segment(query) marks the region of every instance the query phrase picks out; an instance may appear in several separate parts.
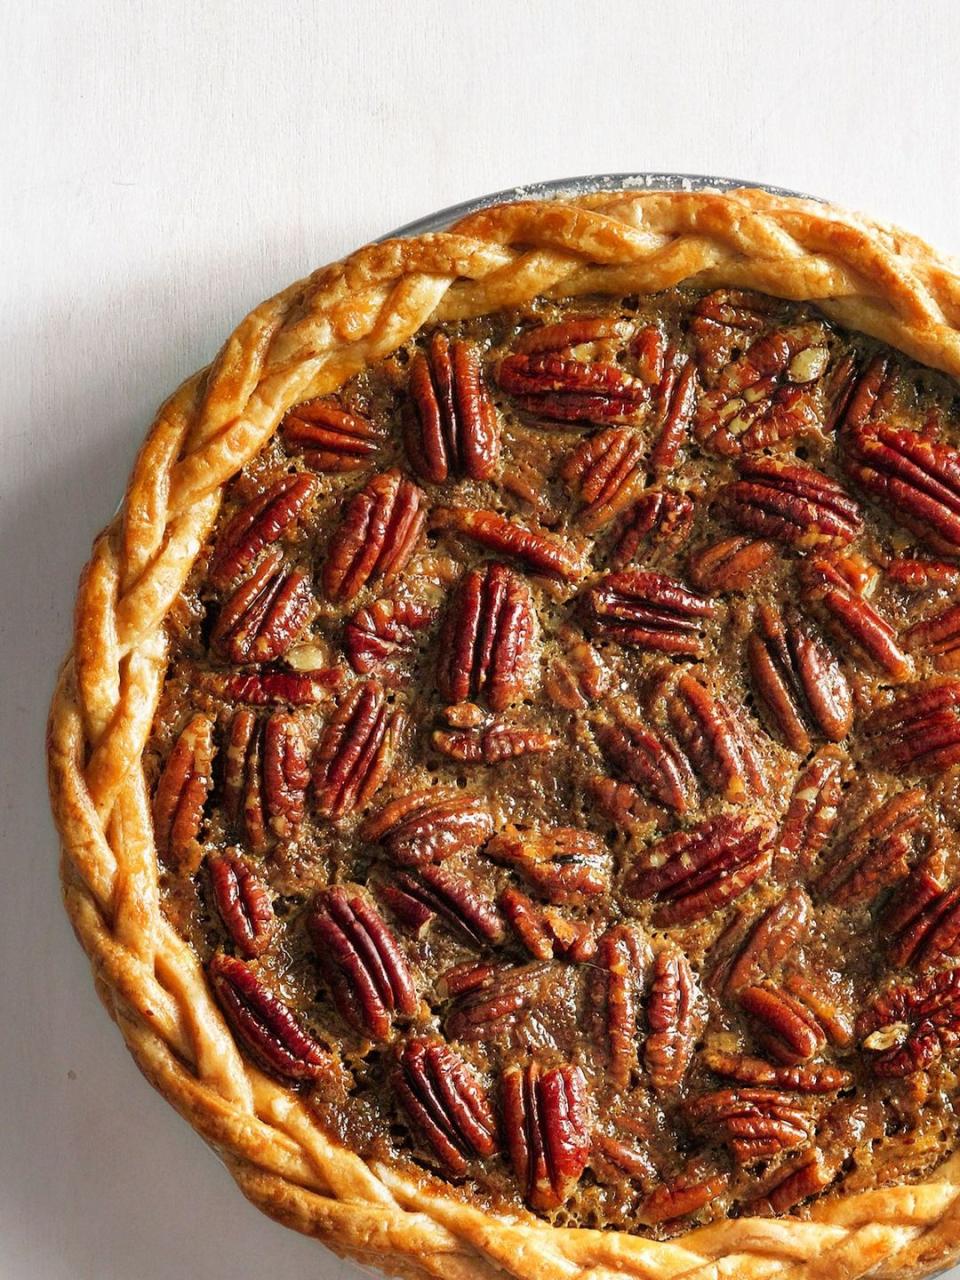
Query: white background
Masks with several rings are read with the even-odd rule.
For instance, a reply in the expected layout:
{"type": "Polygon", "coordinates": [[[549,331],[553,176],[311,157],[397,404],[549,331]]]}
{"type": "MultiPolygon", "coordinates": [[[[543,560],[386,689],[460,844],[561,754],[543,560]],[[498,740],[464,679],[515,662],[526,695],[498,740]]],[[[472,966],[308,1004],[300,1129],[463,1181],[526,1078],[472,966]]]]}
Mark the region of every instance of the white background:
{"type": "Polygon", "coordinates": [[[75,582],[93,535],[110,518],[152,410],[172,387],[213,355],[222,338],[260,298],[371,237],[451,202],[526,181],[599,171],[668,170],[725,174],[799,188],[901,223],[947,249],[960,250],[960,169],[957,144],[960,7],[949,0],[657,3],[307,3],[29,1],[0,5],[0,678],[3,741],[0,747],[0,1279],[5,1280],[159,1280],[341,1275],[350,1271],[315,1244],[277,1227],[248,1206],[204,1145],[140,1077],[94,995],[88,969],[61,912],[43,769],[43,722],[56,666],[66,647],[75,582]]]}

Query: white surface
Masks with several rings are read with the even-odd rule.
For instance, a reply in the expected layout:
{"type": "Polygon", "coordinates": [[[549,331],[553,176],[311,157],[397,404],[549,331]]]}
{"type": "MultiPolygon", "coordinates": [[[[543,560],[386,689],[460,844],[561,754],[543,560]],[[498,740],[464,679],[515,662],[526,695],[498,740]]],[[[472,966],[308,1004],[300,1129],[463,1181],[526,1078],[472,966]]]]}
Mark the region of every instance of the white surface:
{"type": "Polygon", "coordinates": [[[99,3],[41,1],[3,6],[0,15],[0,353],[0,514],[3,870],[0,887],[0,1273],[3,1280],[155,1280],[353,1273],[314,1244],[272,1224],[246,1204],[202,1143],[141,1079],[95,998],[86,963],[69,932],[58,901],[55,842],[47,813],[42,760],[43,720],[56,664],[67,644],[74,584],[92,536],[109,519],[151,412],[168,390],[208,359],[244,311],[285,283],[395,225],[450,202],[528,180],[628,169],[699,171],[763,180],[813,192],[904,224],[947,249],[958,250],[957,80],[960,8],[952,3],[699,3],[453,4],[99,3]]]}

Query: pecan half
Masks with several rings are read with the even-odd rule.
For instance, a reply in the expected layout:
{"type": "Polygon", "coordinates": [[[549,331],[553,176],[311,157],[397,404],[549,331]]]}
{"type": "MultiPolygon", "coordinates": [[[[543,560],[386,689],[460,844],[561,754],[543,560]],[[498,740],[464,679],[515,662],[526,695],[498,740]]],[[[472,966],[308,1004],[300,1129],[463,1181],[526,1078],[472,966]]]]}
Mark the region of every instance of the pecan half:
{"type": "Polygon", "coordinates": [[[836,827],[839,815],[839,803],[849,764],[846,754],[836,747],[826,747],[816,753],[796,781],[789,805],[778,832],[775,871],[780,879],[808,873],[836,827]]]}
{"type": "Polygon", "coordinates": [[[828,418],[828,427],[843,430],[860,428],[875,420],[890,404],[895,382],[894,372],[890,358],[882,354],[876,356],[863,368],[859,368],[856,358],[851,354],[838,366],[833,379],[831,412],[828,418]]]}
{"type": "Polygon", "coordinates": [[[333,886],[318,893],[308,917],[308,929],[315,947],[317,962],[330,989],[335,1006],[345,1022],[358,1032],[375,1040],[386,1040],[390,1034],[394,1015],[412,1016],[418,1009],[417,993],[406,960],[392,933],[380,915],[365,897],[342,886],[333,886]]]}
{"type": "Polygon", "coordinates": [[[504,924],[494,904],[475,887],[470,880],[436,865],[426,865],[416,876],[406,872],[397,872],[383,888],[383,897],[396,912],[413,922],[416,903],[460,932],[476,946],[503,941],[504,924]]]}
{"type": "Polygon", "coordinates": [[[576,828],[550,827],[522,830],[509,824],[487,843],[484,851],[487,856],[519,872],[534,889],[553,903],[581,905],[589,899],[605,892],[609,886],[613,856],[601,838],[588,831],[576,828]]]}
{"type": "Polygon", "coordinates": [[[941,772],[960,761],[960,680],[922,682],[909,687],[891,703],[872,712],[862,724],[864,736],[871,741],[876,758],[887,768],[894,770],[908,769],[923,773],[941,772]]]}
{"type": "Polygon", "coordinates": [[[873,900],[881,890],[903,879],[909,872],[915,834],[923,823],[926,808],[924,791],[915,789],[900,792],[879,806],[849,833],[827,865],[813,882],[812,888],[818,896],[841,906],[856,906],[873,900]]]}
{"type": "Polygon", "coordinates": [[[694,1097],[686,1102],[686,1111],[691,1121],[713,1136],[718,1136],[729,1145],[737,1165],[749,1165],[768,1159],[807,1141],[810,1135],[811,1122],[807,1111],[781,1090],[744,1087],[716,1091],[694,1097]]]}
{"type": "Polygon", "coordinates": [[[203,812],[212,784],[212,764],[215,752],[212,721],[200,713],[193,716],[181,732],[168,757],[156,787],[153,804],[153,827],[158,856],[161,861],[191,876],[198,868],[202,858],[202,849],[198,840],[203,820],[203,812]]]}
{"type": "Polygon", "coordinates": [[[544,753],[552,750],[557,744],[556,738],[544,730],[510,723],[494,723],[490,725],[447,730],[434,730],[431,741],[440,753],[461,762],[494,765],[523,755],[544,753]]]}
{"type": "Polygon", "coordinates": [[[530,1207],[539,1211],[555,1210],[570,1197],[587,1163],[590,1147],[586,1082],[580,1067],[568,1064],[545,1068],[535,1061],[522,1066],[514,1063],[504,1071],[502,1082],[502,1110],[506,1144],[517,1180],[530,1207]]]}
{"type": "Polygon", "coordinates": [[[423,480],[436,484],[444,483],[448,478],[462,476],[475,480],[486,480],[493,474],[499,457],[500,437],[498,416],[485,385],[478,350],[473,344],[460,340],[451,341],[439,330],[432,335],[426,350],[416,354],[411,362],[408,389],[411,404],[404,418],[406,449],[414,469],[423,480]]]}
{"type": "Polygon", "coordinates": [[[665,574],[643,570],[633,570],[606,575],[583,595],[583,609],[588,626],[597,635],[614,640],[621,644],[678,655],[701,656],[704,651],[703,624],[716,615],[716,608],[712,601],[690,591],[679,581],[665,574]]]}
{"type": "Polygon", "coordinates": [[[777,555],[776,545],[769,541],[741,536],[733,536],[711,544],[692,555],[689,562],[689,577],[698,590],[711,593],[742,592],[752,588],[760,575],[770,568],[777,555]]]}
{"type": "Polygon", "coordinates": [[[646,481],[645,450],[641,436],[624,428],[608,428],[582,441],[570,454],[560,469],[560,476],[582,505],[576,520],[584,529],[592,533],[607,524],[633,500],[646,481]]]}
{"type": "Polygon", "coordinates": [[[218,538],[208,572],[208,581],[219,590],[228,587],[250,567],[263,549],[279,540],[290,526],[297,520],[315,491],[316,483],[312,476],[300,474],[283,477],[264,492],[241,508],[226,525],[218,538]]]}
{"type": "Polygon", "coordinates": [[[226,746],[224,770],[224,806],[228,817],[235,827],[243,831],[247,845],[256,853],[265,853],[275,838],[287,839],[295,833],[303,818],[306,788],[310,778],[303,735],[296,719],[291,713],[276,710],[264,721],[245,707],[234,713],[226,746]]]}
{"type": "Polygon", "coordinates": [[[416,634],[430,626],[437,612],[433,607],[421,602],[393,597],[384,597],[357,611],[344,627],[343,644],[348,661],[355,672],[363,676],[411,652],[416,645],[416,634]]]}
{"type": "Polygon", "coordinates": [[[459,986],[461,997],[447,1016],[445,1027],[447,1035],[452,1039],[468,1042],[481,1042],[511,1031],[547,994],[556,982],[557,964],[547,961],[537,961],[520,966],[491,969],[485,966],[478,979],[467,986],[459,986]]]}
{"type": "Polygon", "coordinates": [[[315,399],[296,406],[288,412],[281,427],[281,434],[288,451],[301,454],[307,465],[320,472],[346,472],[359,469],[372,461],[385,439],[385,432],[370,420],[358,414],[345,411],[332,400],[315,399]]]}
{"type": "Polygon", "coordinates": [[[484,696],[492,709],[498,712],[523,696],[534,672],[536,617],[531,592],[526,582],[503,563],[493,562],[467,572],[453,595],[442,628],[437,670],[438,691],[450,704],[484,696]]]}
{"type": "Polygon", "coordinates": [[[738,468],[740,479],[721,487],[716,498],[716,510],[743,530],[801,549],[823,546],[843,546],[862,533],[862,522],[857,504],[839,485],[822,473],[804,465],[760,458],[741,462],[738,468]]]}
{"type": "Polygon", "coordinates": [[[888,564],[885,571],[887,578],[898,586],[908,591],[914,592],[936,587],[955,588],[960,582],[960,565],[941,560],[927,558],[898,556],[888,564]]]}
{"type": "Polygon", "coordinates": [[[811,387],[821,378],[830,360],[824,331],[821,325],[807,323],[776,330],[754,341],[739,358],[726,366],[698,402],[693,432],[702,446],[722,456],[732,456],[776,446],[817,430],[821,422],[811,387]]]}
{"type": "Polygon", "coordinates": [[[235,1036],[258,1065],[271,1074],[293,1082],[316,1079],[332,1069],[332,1056],[306,1032],[284,1002],[260,980],[255,970],[243,961],[217,952],[210,961],[209,974],[212,990],[235,1036]]]}
{"type": "Polygon", "coordinates": [[[818,1095],[834,1093],[851,1087],[854,1079],[849,1072],[830,1064],[818,1063],[805,1063],[793,1065],[772,1064],[762,1059],[739,1053],[731,1053],[707,1049],[702,1056],[704,1064],[715,1074],[744,1084],[772,1088],[779,1091],[818,1095]]]}
{"type": "Polygon", "coordinates": [[[870,1064],[874,1073],[882,1077],[900,1077],[925,1068],[960,1044],[960,967],[928,973],[913,983],[892,986],[874,999],[858,1020],[857,1033],[864,1048],[873,1055],[870,1064]]]}
{"type": "Polygon", "coordinates": [[[695,1038],[700,1019],[698,1014],[699,990],[694,973],[686,956],[674,948],[658,951],[654,961],[651,985],[646,1007],[648,1033],[645,1045],[645,1066],[655,1089],[662,1091],[677,1087],[682,1081],[693,1054],[695,1038]]]}
{"type": "Polygon", "coordinates": [[[628,874],[624,890],[631,896],[641,900],[655,898],[663,904],[654,916],[656,925],[684,924],[704,918],[739,897],[769,867],[772,855],[769,828],[759,821],[751,825],[741,815],[726,815],[705,820],[689,830],[678,832],[659,841],[647,849],[644,857],[628,874]]]}
{"type": "Polygon", "coordinates": [[[613,766],[654,800],[678,813],[686,812],[697,793],[696,781],[688,759],[673,741],[664,733],[620,706],[612,705],[609,718],[597,724],[594,734],[603,753],[613,766]]]}
{"type": "Polygon", "coordinates": [[[884,934],[889,940],[889,954],[895,964],[923,969],[939,963],[945,958],[956,958],[960,953],[960,885],[948,886],[943,871],[943,850],[938,847],[916,868],[884,917],[884,934]]]}
{"type": "Polygon", "coordinates": [[[443,1041],[416,1037],[406,1042],[398,1054],[391,1080],[392,1087],[417,1136],[427,1145],[447,1172],[455,1177],[464,1176],[470,1160],[490,1158],[499,1149],[495,1120],[485,1088],[460,1055],[443,1041]]]}
{"type": "Polygon", "coordinates": [[[275,547],[263,559],[247,580],[238,587],[222,607],[211,633],[211,646],[233,663],[269,662],[283,655],[304,628],[313,606],[309,575],[300,571],[285,572],[281,550],[275,547]]]}
{"type": "Polygon", "coordinates": [[[648,548],[661,547],[674,551],[686,540],[692,527],[694,512],[694,501],[688,494],[662,489],[652,489],[641,495],[630,509],[611,555],[610,562],[615,569],[625,568],[648,548]]]}
{"type": "Polygon", "coordinates": [[[531,955],[539,959],[547,959],[556,956],[578,963],[590,960],[596,951],[595,933],[589,922],[569,919],[554,907],[538,904],[515,887],[509,886],[500,893],[498,903],[523,945],[531,955]]]}
{"type": "Polygon", "coordinates": [[[801,598],[804,604],[820,610],[831,629],[841,641],[851,644],[894,680],[904,680],[911,672],[911,662],[900,646],[895,629],[854,586],[837,563],[826,557],[814,557],[801,568],[801,598]]]}
{"type": "Polygon", "coordinates": [[[390,767],[397,743],[405,727],[406,717],[402,709],[390,706],[382,688],[372,680],[356,686],[345,698],[326,725],[313,764],[312,779],[318,812],[324,817],[336,820],[364,806],[383,782],[390,767]]]}
{"type": "Polygon", "coordinates": [[[711,976],[711,988],[729,996],[745,986],[756,983],[759,978],[772,972],[785,957],[792,953],[808,931],[813,915],[812,905],[805,891],[796,884],[749,927],[745,935],[737,921],[737,938],[724,939],[723,935],[716,946],[723,952],[727,951],[724,941],[737,942],[711,976]]]}
{"type": "Polygon", "coordinates": [[[786,1065],[797,1065],[815,1056],[826,1046],[827,1038],[814,1015],[803,1002],[772,982],[744,987],[739,992],[739,1000],[743,1010],[759,1025],[758,1040],[762,1047],[779,1062],[786,1065]]]}
{"type": "Polygon", "coordinates": [[[230,701],[259,706],[286,704],[291,706],[310,705],[320,702],[329,693],[338,689],[342,683],[343,671],[337,667],[305,672],[293,672],[284,670],[264,668],[226,674],[219,672],[210,673],[215,682],[215,690],[230,701]]]}
{"type": "Polygon", "coordinates": [[[665,354],[664,369],[655,393],[656,412],[659,430],[649,461],[651,471],[657,476],[665,476],[676,464],[689,432],[697,401],[697,383],[696,370],[692,361],[681,358],[675,348],[665,354]]]}
{"type": "Polygon", "coordinates": [[[960,451],[914,432],[874,422],[856,426],[845,432],[847,472],[864,491],[879,502],[900,523],[904,525],[940,554],[955,555],[960,547],[960,451]]]}
{"type": "Polygon", "coordinates": [[[811,748],[810,727],[831,741],[839,741],[849,733],[853,719],[853,700],[849,685],[835,657],[819,635],[789,605],[781,614],[770,604],[760,604],[755,627],[747,642],[748,661],[755,688],[786,745],[800,754],[807,754],[811,748]]]}
{"type": "Polygon", "coordinates": [[[651,947],[639,927],[631,924],[617,924],[607,929],[598,941],[593,988],[594,1003],[602,1017],[603,1038],[608,1058],[610,1079],[619,1088],[627,1087],[638,1062],[637,1038],[639,993],[652,957],[651,947]]]}
{"type": "Polygon", "coordinates": [[[627,424],[638,421],[644,411],[649,395],[646,385],[616,364],[601,361],[583,362],[549,352],[541,354],[512,354],[501,361],[497,376],[500,387],[514,397],[522,408],[537,416],[561,422],[604,424],[610,423],[627,424]]]}
{"type": "Polygon", "coordinates": [[[268,888],[250,862],[235,850],[229,850],[210,858],[208,864],[212,893],[217,910],[238,952],[247,959],[255,959],[269,948],[275,925],[275,918],[268,888]]]}
{"type": "Polygon", "coordinates": [[[454,787],[434,787],[412,792],[394,799],[366,820],[359,831],[363,840],[381,844],[395,863],[407,867],[440,862],[455,854],[480,848],[493,832],[493,819],[484,799],[454,787]]]}
{"type": "Polygon", "coordinates": [[[681,1218],[690,1216],[714,1201],[723,1193],[729,1182],[729,1174],[711,1167],[699,1156],[689,1160],[676,1177],[656,1188],[644,1197],[637,1210],[637,1221],[649,1226],[673,1222],[681,1218]]]}
{"type": "Polygon", "coordinates": [[[766,783],[761,762],[747,724],[728,703],[716,697],[698,680],[688,672],[683,672],[666,698],[667,715],[680,746],[691,763],[695,776],[707,787],[729,800],[741,800],[750,795],[763,795],[766,791],[766,783]]]}
{"type": "Polygon", "coordinates": [[[439,507],[434,509],[431,518],[431,528],[452,531],[494,550],[521,560],[536,573],[565,580],[577,580],[584,574],[585,566],[583,554],[571,542],[537,527],[519,524],[493,510],[439,507]]]}
{"type": "Polygon", "coordinates": [[[367,583],[380,579],[389,582],[403,569],[412,554],[424,523],[423,493],[396,469],[375,475],[347,504],[342,521],[330,541],[321,574],[322,585],[327,598],[334,603],[349,602],[367,583]]]}

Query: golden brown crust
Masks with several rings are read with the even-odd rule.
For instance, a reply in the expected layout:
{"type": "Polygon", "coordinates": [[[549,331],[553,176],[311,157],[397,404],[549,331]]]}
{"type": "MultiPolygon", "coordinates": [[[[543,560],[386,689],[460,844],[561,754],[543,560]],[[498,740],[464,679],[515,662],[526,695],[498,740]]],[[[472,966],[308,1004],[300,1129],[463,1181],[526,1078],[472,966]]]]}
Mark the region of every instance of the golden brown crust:
{"type": "Polygon", "coordinates": [[[465,318],[546,295],[650,292],[688,281],[745,286],[795,300],[813,300],[835,321],[891,344],[927,364],[960,376],[960,269],[913,237],[825,205],[747,190],[732,193],[628,192],[590,195],[567,203],[522,202],[481,211],[444,233],[368,246],[260,305],[232,334],[212,366],[187,381],[160,410],[137,460],[121,512],[98,539],[78,591],[74,647],[59,677],[48,730],[52,804],[63,843],[62,880],[67,911],[92,964],[99,992],[143,1072],[220,1154],[246,1196],[279,1221],[321,1239],[337,1252],[400,1276],[482,1280],[497,1273],[561,1280],[618,1273],[639,1277],[793,1277],[922,1276],[960,1255],[960,1155],[952,1156],[930,1180],[826,1200],[809,1218],[728,1219],[664,1243],[616,1232],[554,1228],[531,1216],[497,1218],[423,1180],[364,1161],[323,1136],[296,1095],[243,1060],[217,1009],[195,956],[160,913],[156,853],[141,759],[163,681],[166,652],[163,624],[218,513],[223,487],[264,445],[291,404],[335,390],[349,376],[395,349],[427,322],[465,318]]]}

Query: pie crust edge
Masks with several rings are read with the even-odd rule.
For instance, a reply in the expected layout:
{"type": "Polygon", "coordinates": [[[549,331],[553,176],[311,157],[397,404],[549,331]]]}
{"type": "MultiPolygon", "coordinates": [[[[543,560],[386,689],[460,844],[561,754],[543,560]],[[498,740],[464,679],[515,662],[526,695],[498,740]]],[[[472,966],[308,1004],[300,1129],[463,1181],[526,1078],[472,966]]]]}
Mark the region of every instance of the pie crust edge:
{"type": "Polygon", "coordinates": [[[78,589],[73,648],[60,672],[48,729],[49,790],[62,844],[61,876],[66,909],[92,965],[98,992],[144,1074],[220,1154],[246,1196],[274,1219],[323,1241],[336,1252],[396,1275],[477,1278],[503,1273],[532,1280],[578,1280],[615,1273],[652,1280],[677,1276],[797,1277],[924,1276],[960,1257],[960,1151],[949,1158],[930,1179],[837,1197],[812,1207],[810,1217],[725,1219],[662,1243],[622,1232],[553,1227],[531,1215],[494,1216],[423,1179],[365,1161],[323,1136],[297,1095],[244,1060],[214,1003],[198,960],[161,914],[149,797],[141,762],[164,677],[167,644],[162,625],[217,517],[225,485],[268,441],[290,405],[336,390],[347,378],[401,346],[426,323],[471,317],[547,295],[652,293],[685,282],[743,287],[817,305],[833,321],[886,342],[928,365],[960,377],[960,267],[911,235],[824,204],[747,189],[732,192],[615,192],[558,202],[521,201],[471,214],[448,232],[372,245],[286,289],[244,318],[210,366],[186,381],[160,409],[135,464],[121,511],[96,541],[78,589]]]}

